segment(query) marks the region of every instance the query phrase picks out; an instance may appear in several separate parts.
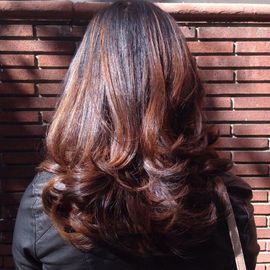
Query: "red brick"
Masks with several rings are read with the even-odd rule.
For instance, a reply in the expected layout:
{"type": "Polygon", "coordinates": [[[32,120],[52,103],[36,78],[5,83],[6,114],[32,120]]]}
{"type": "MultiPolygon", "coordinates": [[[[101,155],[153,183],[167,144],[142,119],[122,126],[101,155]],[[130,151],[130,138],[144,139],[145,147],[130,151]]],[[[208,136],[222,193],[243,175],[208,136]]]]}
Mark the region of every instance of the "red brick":
{"type": "Polygon", "coordinates": [[[43,112],[42,113],[42,117],[43,121],[47,122],[48,124],[50,122],[54,113],[53,111],[45,111],[43,112]]]}
{"type": "Polygon", "coordinates": [[[25,190],[32,180],[31,178],[27,179],[18,179],[14,178],[16,179],[2,179],[2,183],[3,191],[6,192],[23,192],[25,190]]]}
{"type": "Polygon", "coordinates": [[[195,41],[197,42],[188,42],[188,45],[191,52],[195,54],[202,53],[233,53],[233,42],[199,42],[195,41]]]}
{"type": "Polygon", "coordinates": [[[24,126],[13,124],[15,125],[8,125],[0,126],[0,134],[3,136],[14,136],[19,137],[17,136],[27,137],[31,136],[29,137],[37,136],[44,137],[45,135],[46,130],[47,126],[45,125],[22,125],[24,126]]]}
{"type": "Polygon", "coordinates": [[[269,67],[270,65],[270,56],[198,56],[197,58],[197,62],[198,66],[203,67],[269,67]]]}
{"type": "Polygon", "coordinates": [[[3,206],[1,210],[3,220],[4,219],[11,219],[16,217],[17,209],[18,208],[17,205],[10,205],[6,206],[3,206]]]}
{"type": "Polygon", "coordinates": [[[0,230],[4,232],[12,231],[10,230],[13,229],[15,221],[14,223],[14,220],[1,220],[0,218],[0,230]]]}
{"type": "MultiPolygon", "coordinates": [[[[268,214],[269,216],[270,212],[270,204],[253,204],[254,208],[254,212],[255,216],[257,214],[259,214],[263,215],[268,214]]],[[[270,230],[268,229],[259,228],[258,231],[260,233],[259,238],[270,238],[270,230]]]]}
{"type": "MultiPolygon", "coordinates": [[[[266,270],[265,265],[259,264],[257,264],[255,270],[266,270]]],[[[267,270],[269,270],[268,268],[267,270]]]]}
{"type": "Polygon", "coordinates": [[[72,27],[68,25],[38,25],[34,28],[36,28],[36,31],[37,37],[82,37],[85,31],[85,27],[81,26],[74,26],[72,27]]]}
{"type": "Polygon", "coordinates": [[[198,36],[199,38],[208,39],[240,39],[265,38],[270,38],[270,28],[268,27],[242,27],[236,26],[232,27],[228,26],[229,27],[199,27],[198,32],[198,36]]]}
{"type": "Polygon", "coordinates": [[[231,134],[231,130],[230,125],[226,124],[217,124],[219,125],[215,125],[215,126],[220,133],[220,135],[229,135],[231,134]]]}
{"type": "Polygon", "coordinates": [[[12,233],[10,232],[1,232],[0,235],[0,242],[5,243],[11,243],[12,241],[12,233]]]}
{"type": "Polygon", "coordinates": [[[236,45],[236,52],[239,53],[269,53],[270,49],[270,42],[268,41],[247,41],[245,42],[237,42],[236,45]]]}
{"type": "Polygon", "coordinates": [[[60,83],[39,83],[38,85],[37,83],[38,90],[39,88],[39,93],[43,95],[49,95],[47,94],[53,95],[51,94],[56,95],[57,95],[61,93],[63,88],[62,89],[62,84],[60,83]]]}
{"type": "Polygon", "coordinates": [[[24,166],[5,166],[5,167],[1,169],[1,177],[5,178],[12,177],[17,177],[18,175],[22,175],[25,177],[32,177],[34,174],[34,170],[35,166],[31,165],[27,166],[26,165],[24,166]]]}
{"type": "Polygon", "coordinates": [[[4,193],[6,194],[1,194],[0,201],[0,205],[18,205],[22,197],[22,193],[4,193]]]}
{"type": "MultiPolygon", "coordinates": [[[[264,216],[254,216],[255,222],[257,227],[266,227],[267,225],[267,218],[264,216]]],[[[259,241],[264,243],[266,242],[263,241],[259,241]]]]}
{"type": "Polygon", "coordinates": [[[87,25],[83,25],[79,26],[74,25],[73,24],[72,29],[73,36],[80,37],[82,37],[85,33],[87,25]]]}
{"type": "Polygon", "coordinates": [[[223,95],[228,95],[243,94],[247,95],[254,94],[270,94],[270,84],[266,83],[236,83],[238,84],[230,83],[228,84],[224,83],[222,84],[218,83],[212,84],[204,84],[207,94],[214,95],[222,94],[223,95]]]}
{"type": "Polygon", "coordinates": [[[233,152],[233,161],[238,162],[250,162],[248,163],[257,162],[264,162],[268,163],[270,160],[270,152],[254,151],[245,151],[241,152],[233,152]]]}
{"type": "Polygon", "coordinates": [[[38,122],[39,118],[38,116],[38,112],[31,111],[33,112],[27,111],[15,111],[10,112],[0,112],[0,123],[7,122],[15,123],[20,122],[38,122]]]}
{"type": "Polygon", "coordinates": [[[37,56],[38,62],[38,66],[43,67],[68,67],[72,59],[72,56],[62,55],[39,55],[37,56]]]}
{"type": "Polygon", "coordinates": [[[10,255],[11,253],[11,245],[9,244],[0,244],[0,255],[10,255]]]}
{"type": "Polygon", "coordinates": [[[207,116],[209,121],[214,121],[221,122],[219,121],[236,122],[234,121],[240,122],[238,121],[245,122],[250,122],[265,121],[269,121],[270,119],[270,112],[269,114],[264,111],[207,111],[206,114],[207,116]]]}
{"type": "Polygon", "coordinates": [[[245,178],[245,181],[253,188],[262,188],[269,189],[270,187],[270,178],[268,177],[247,177],[249,178],[245,178]]]}
{"type": "Polygon", "coordinates": [[[231,159],[231,152],[225,151],[217,151],[218,154],[220,158],[229,159],[231,159]]]}
{"type": "Polygon", "coordinates": [[[258,255],[257,259],[257,263],[269,263],[270,261],[270,252],[260,252],[258,255]]]}
{"type": "Polygon", "coordinates": [[[32,55],[8,55],[4,54],[6,55],[0,55],[0,65],[5,66],[34,66],[34,56],[32,55]]]}
{"type": "Polygon", "coordinates": [[[76,46],[75,48],[75,43],[71,41],[60,41],[28,40],[0,40],[0,52],[53,52],[65,52],[74,53],[76,46]]]}
{"type": "Polygon", "coordinates": [[[256,139],[252,138],[228,138],[222,137],[215,143],[215,147],[218,148],[234,149],[238,149],[242,148],[243,149],[248,148],[261,149],[266,149],[264,148],[268,147],[268,140],[266,139],[261,138],[256,139]]]}
{"type": "Polygon", "coordinates": [[[36,164],[42,161],[42,158],[40,154],[36,152],[24,152],[22,153],[18,152],[15,152],[11,153],[3,153],[2,156],[3,154],[2,160],[4,164],[36,164]]]}
{"type": "Polygon", "coordinates": [[[32,95],[35,93],[34,84],[32,83],[0,83],[0,95],[32,95]]]}
{"type": "Polygon", "coordinates": [[[236,71],[236,75],[237,81],[268,81],[270,77],[270,70],[266,69],[259,69],[257,70],[240,70],[236,71]]]}
{"type": "Polygon", "coordinates": [[[258,240],[258,244],[260,245],[260,251],[266,251],[266,241],[262,240],[258,240]]]}
{"type": "Polygon", "coordinates": [[[266,239],[270,238],[270,232],[269,228],[257,228],[257,238],[260,239],[266,239]]]}
{"type": "Polygon", "coordinates": [[[21,81],[28,80],[63,80],[64,76],[66,73],[66,69],[4,69],[4,71],[0,73],[0,80],[23,80],[21,81]]]}
{"type": "Polygon", "coordinates": [[[184,34],[185,38],[195,38],[196,33],[195,32],[195,28],[193,27],[181,26],[179,27],[183,34],[184,34]]]}
{"type": "Polygon", "coordinates": [[[33,34],[32,25],[23,25],[17,24],[19,25],[10,24],[6,24],[4,25],[0,25],[0,29],[1,37],[7,36],[9,37],[18,36],[22,37],[33,36],[33,34]]]}
{"type": "Polygon", "coordinates": [[[199,74],[202,80],[205,81],[233,81],[234,76],[232,70],[199,70],[199,74]]]}
{"type": "Polygon", "coordinates": [[[258,175],[262,176],[263,175],[267,176],[269,173],[269,169],[268,165],[264,164],[236,164],[238,165],[234,165],[232,169],[232,172],[237,175],[258,175]]]}
{"type": "Polygon", "coordinates": [[[241,109],[245,108],[249,109],[254,108],[270,108],[270,97],[235,97],[234,100],[234,108],[237,109],[241,109]]]}
{"type": "Polygon", "coordinates": [[[0,139],[0,150],[3,151],[9,151],[14,150],[16,151],[21,150],[34,151],[38,151],[42,145],[42,143],[41,139],[32,139],[34,138],[28,139],[30,138],[24,139],[15,139],[11,138],[13,139],[0,139]]]}
{"type": "Polygon", "coordinates": [[[270,248],[270,241],[267,241],[266,244],[266,250],[268,250],[269,252],[270,248]]]}
{"type": "Polygon", "coordinates": [[[254,136],[263,136],[263,135],[267,136],[269,135],[270,137],[270,125],[262,124],[242,124],[236,125],[238,124],[234,124],[233,127],[233,134],[237,136],[245,136],[249,135],[254,136]]]}
{"type": "Polygon", "coordinates": [[[261,202],[267,202],[268,200],[268,192],[266,191],[253,191],[253,196],[252,201],[261,202]]]}
{"type": "Polygon", "coordinates": [[[219,97],[211,98],[209,97],[205,99],[204,107],[207,108],[217,108],[221,109],[221,108],[225,109],[227,108],[231,108],[231,99],[226,97],[219,97]]]}
{"type": "Polygon", "coordinates": [[[5,108],[15,108],[26,109],[30,109],[43,108],[41,109],[48,108],[54,108],[58,98],[52,97],[33,97],[25,98],[15,97],[17,98],[11,97],[7,97],[5,98],[1,98],[0,101],[0,107],[5,108]]]}
{"type": "Polygon", "coordinates": [[[13,258],[12,256],[4,256],[3,259],[3,263],[4,267],[8,268],[12,268],[14,267],[14,263],[13,258]]]}

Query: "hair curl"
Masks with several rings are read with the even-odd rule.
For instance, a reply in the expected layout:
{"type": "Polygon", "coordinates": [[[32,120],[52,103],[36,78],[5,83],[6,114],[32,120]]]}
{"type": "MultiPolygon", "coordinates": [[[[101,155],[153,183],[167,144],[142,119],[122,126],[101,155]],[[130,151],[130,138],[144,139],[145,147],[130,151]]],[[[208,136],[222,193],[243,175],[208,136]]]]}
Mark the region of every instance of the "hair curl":
{"type": "Polygon", "coordinates": [[[55,175],[44,187],[42,197],[44,208],[61,235],[79,249],[88,251],[97,245],[104,244],[142,256],[172,254],[182,255],[185,250],[206,239],[209,233],[220,217],[218,210],[218,202],[224,202],[222,192],[220,175],[231,167],[231,161],[219,158],[212,145],[217,139],[218,135],[206,125],[203,110],[204,90],[197,71],[196,65],[190,53],[183,35],[175,20],[155,4],[144,1],[118,1],[97,12],[90,22],[76,54],[73,59],[63,82],[63,91],[48,131],[46,139],[47,156],[37,169],[49,171],[55,175]]]}

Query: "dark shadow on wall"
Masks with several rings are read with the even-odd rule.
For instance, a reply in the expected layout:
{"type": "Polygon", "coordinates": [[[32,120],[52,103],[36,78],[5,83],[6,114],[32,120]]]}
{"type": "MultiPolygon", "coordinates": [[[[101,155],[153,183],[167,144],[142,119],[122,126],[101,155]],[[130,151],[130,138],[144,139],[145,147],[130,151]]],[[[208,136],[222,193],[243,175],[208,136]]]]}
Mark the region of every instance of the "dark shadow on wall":
{"type": "Polygon", "coordinates": [[[51,25],[46,33],[46,27],[42,28],[42,36],[37,38],[37,26],[30,21],[20,21],[16,22],[3,22],[1,23],[15,24],[19,27],[27,25],[34,29],[34,36],[24,36],[7,36],[6,31],[0,26],[0,149],[1,171],[0,178],[0,269],[9,269],[14,267],[11,252],[12,233],[18,207],[22,194],[35,175],[35,167],[45,158],[45,137],[49,122],[61,93],[61,84],[72,57],[81,39],[79,34],[72,36],[68,30],[71,29],[70,22],[40,22],[40,25],[51,25]],[[1,47],[3,41],[10,42],[5,48],[1,47]]]}

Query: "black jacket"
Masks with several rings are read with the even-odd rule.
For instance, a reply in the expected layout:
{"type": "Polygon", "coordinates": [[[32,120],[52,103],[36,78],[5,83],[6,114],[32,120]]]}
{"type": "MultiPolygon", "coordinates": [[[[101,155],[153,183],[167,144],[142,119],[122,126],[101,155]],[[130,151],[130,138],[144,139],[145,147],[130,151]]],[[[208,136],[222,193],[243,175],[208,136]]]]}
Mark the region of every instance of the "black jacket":
{"type": "MultiPolygon", "coordinates": [[[[55,270],[126,270],[138,270],[142,269],[146,270],[169,270],[173,269],[182,270],[236,270],[233,251],[231,245],[227,226],[225,221],[219,224],[216,231],[208,242],[200,246],[196,247],[192,253],[193,257],[187,261],[173,256],[169,257],[151,257],[147,259],[141,259],[134,257],[121,254],[107,248],[98,248],[91,252],[87,253],[83,253],[64,241],[58,234],[52,225],[48,217],[42,210],[41,195],[42,188],[44,184],[52,175],[46,172],[41,172],[36,174],[33,181],[26,190],[21,201],[17,216],[14,234],[13,238],[12,251],[16,269],[25,270],[32,269],[55,270]]],[[[253,207],[250,201],[252,194],[250,186],[239,177],[226,173],[223,178],[228,188],[228,192],[233,206],[241,240],[243,250],[247,266],[247,270],[254,270],[259,249],[257,241],[256,229],[253,214],[253,207]]]]}

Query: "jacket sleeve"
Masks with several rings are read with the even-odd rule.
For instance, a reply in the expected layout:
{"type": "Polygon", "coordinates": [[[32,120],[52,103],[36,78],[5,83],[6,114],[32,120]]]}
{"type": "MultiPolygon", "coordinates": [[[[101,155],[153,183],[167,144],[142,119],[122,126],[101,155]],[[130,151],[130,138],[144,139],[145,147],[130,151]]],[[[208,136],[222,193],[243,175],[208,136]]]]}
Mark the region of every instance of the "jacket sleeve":
{"type": "Polygon", "coordinates": [[[257,241],[257,234],[255,222],[254,217],[254,208],[251,202],[253,195],[251,187],[240,177],[234,176],[236,179],[235,185],[229,186],[228,191],[232,205],[239,233],[241,243],[247,268],[247,270],[255,270],[256,266],[257,257],[260,251],[260,247],[257,241]]]}
{"type": "Polygon", "coordinates": [[[36,180],[39,174],[36,174],[32,183],[30,183],[25,191],[21,200],[17,214],[13,236],[12,247],[12,253],[15,264],[16,269],[19,270],[42,269],[42,265],[37,258],[35,252],[35,227],[34,223],[35,221],[33,216],[32,207],[34,203],[35,197],[33,193],[33,184],[36,180]]]}

